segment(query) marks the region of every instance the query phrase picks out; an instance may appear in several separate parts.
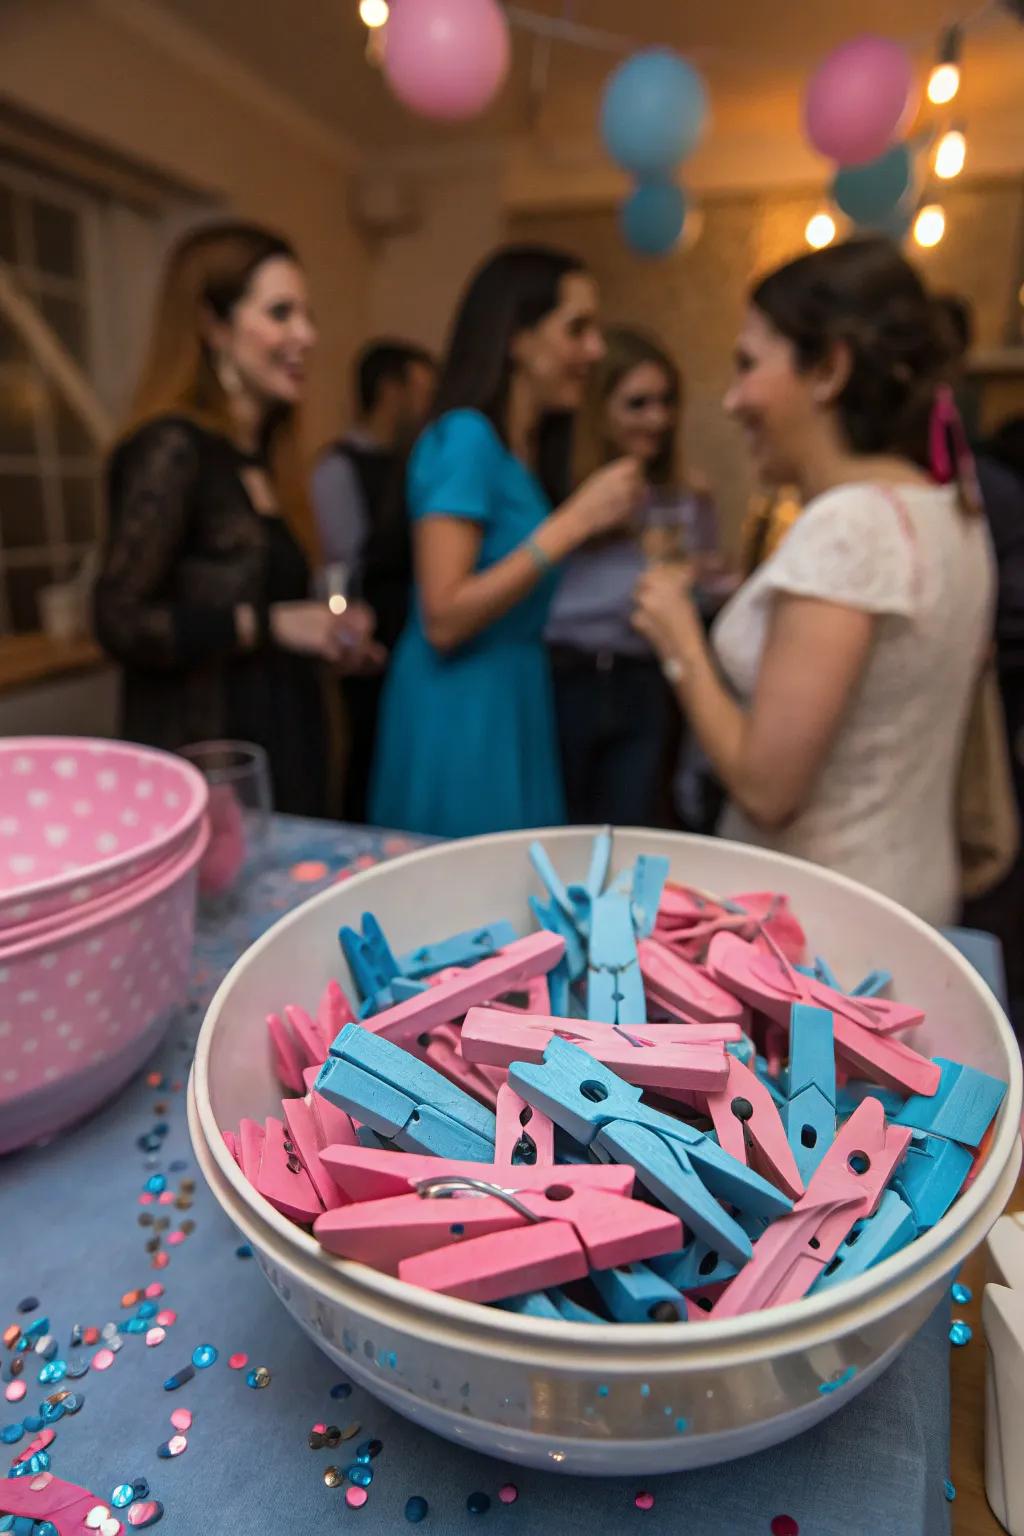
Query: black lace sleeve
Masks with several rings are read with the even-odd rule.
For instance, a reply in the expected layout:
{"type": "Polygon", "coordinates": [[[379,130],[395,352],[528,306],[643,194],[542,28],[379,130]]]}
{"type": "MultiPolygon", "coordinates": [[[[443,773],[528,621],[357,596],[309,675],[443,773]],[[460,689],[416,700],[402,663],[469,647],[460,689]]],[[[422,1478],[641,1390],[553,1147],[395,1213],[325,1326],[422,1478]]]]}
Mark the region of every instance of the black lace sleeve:
{"type": "Polygon", "coordinates": [[[117,449],[111,462],[108,486],[109,517],[106,543],[94,595],[94,622],[97,639],[109,655],[136,668],[158,670],[187,669],[207,658],[232,652],[237,644],[233,604],[222,607],[194,606],[183,599],[174,576],[188,535],[201,463],[198,431],[184,420],[164,419],[148,424],[117,449]]]}

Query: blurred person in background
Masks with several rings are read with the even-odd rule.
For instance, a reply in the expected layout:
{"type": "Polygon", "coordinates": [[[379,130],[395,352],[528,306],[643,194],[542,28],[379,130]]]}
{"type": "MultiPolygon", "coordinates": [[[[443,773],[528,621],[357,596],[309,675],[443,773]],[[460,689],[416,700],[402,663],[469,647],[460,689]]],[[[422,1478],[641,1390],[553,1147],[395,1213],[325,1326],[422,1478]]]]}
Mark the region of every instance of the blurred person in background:
{"type": "Polygon", "coordinates": [[[171,750],[206,739],[232,738],[256,743],[267,750],[276,809],[297,814],[324,814],[326,761],[321,663],[352,669],[375,663],[367,613],[355,605],[340,619],[309,597],[312,528],[304,491],[297,413],[305,389],[307,361],[316,340],[303,271],[288,241],[257,226],[239,223],[209,226],[184,238],[169,258],[157,304],[150,347],[127,428],[110,459],[108,532],[93,596],[96,638],[123,669],[123,733],[130,739],[171,750]]]}

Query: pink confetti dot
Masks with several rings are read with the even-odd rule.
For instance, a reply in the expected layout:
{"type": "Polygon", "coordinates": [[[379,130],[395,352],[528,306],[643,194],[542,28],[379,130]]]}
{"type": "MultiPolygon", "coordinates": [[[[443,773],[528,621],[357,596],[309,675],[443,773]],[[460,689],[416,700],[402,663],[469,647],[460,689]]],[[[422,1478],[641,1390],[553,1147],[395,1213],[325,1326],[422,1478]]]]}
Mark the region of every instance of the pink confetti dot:
{"type": "Polygon", "coordinates": [[[158,1196],[158,1203],[161,1205],[168,1205],[174,1202],[176,1198],[175,1193],[170,1190],[165,1190],[158,1196]]]}
{"type": "Polygon", "coordinates": [[[12,1403],[17,1402],[24,1398],[27,1392],[27,1388],[25,1382],[19,1379],[17,1379],[7,1384],[5,1391],[5,1397],[7,1401],[12,1403]]]}
{"type": "Polygon", "coordinates": [[[641,1510],[646,1511],[654,1508],[655,1499],[652,1493],[645,1491],[637,1494],[634,1501],[636,1507],[641,1510]]]}
{"type": "Polygon", "coordinates": [[[365,1505],[368,1499],[368,1493],[364,1488],[356,1486],[351,1486],[346,1491],[345,1495],[347,1504],[351,1507],[356,1508],[360,1508],[365,1505]]]}
{"type": "Polygon", "coordinates": [[[114,1352],[107,1348],[100,1348],[92,1358],[92,1366],[95,1370],[104,1371],[108,1369],[113,1365],[115,1358],[114,1352]]]}
{"type": "Polygon", "coordinates": [[[142,1192],[138,1197],[138,1203],[142,1205],[151,1205],[154,1201],[154,1196],[148,1192],[142,1192]]]}
{"type": "Polygon", "coordinates": [[[233,1353],[229,1358],[228,1364],[231,1369],[236,1370],[244,1369],[248,1363],[249,1359],[248,1355],[243,1352],[233,1353]]]}
{"type": "Polygon", "coordinates": [[[771,1536],[799,1536],[799,1523],[789,1514],[779,1514],[773,1518],[770,1526],[771,1536]]]}
{"type": "Polygon", "coordinates": [[[176,1408],[170,1416],[170,1421],[173,1427],[178,1430],[184,1432],[191,1428],[193,1421],[193,1416],[190,1410],[183,1408],[176,1408]]]}
{"type": "Polygon", "coordinates": [[[47,1487],[54,1479],[54,1474],[50,1472],[43,1472],[31,1479],[29,1486],[34,1491],[41,1491],[47,1487]]]}
{"type": "Polygon", "coordinates": [[[180,1244],[185,1240],[186,1234],[180,1231],[174,1231],[167,1235],[166,1242],[171,1246],[176,1246],[180,1244]]]}
{"type": "Polygon", "coordinates": [[[326,1424],[317,1421],[312,1427],[311,1433],[325,1433],[327,1428],[326,1424]]]}
{"type": "Polygon", "coordinates": [[[164,1309],[156,1314],[156,1323],[162,1327],[169,1327],[174,1325],[177,1320],[177,1313],[170,1309],[164,1309]]]}
{"type": "Polygon", "coordinates": [[[177,1434],[168,1441],[168,1450],[173,1458],[181,1454],[187,1449],[188,1443],[187,1437],[183,1434],[177,1434]]]}
{"type": "Polygon", "coordinates": [[[128,1513],[128,1522],[130,1526],[135,1527],[143,1526],[156,1515],[158,1506],[154,1500],[143,1500],[132,1504],[128,1513]]]}
{"type": "Polygon", "coordinates": [[[498,1492],[498,1497],[501,1502],[505,1504],[512,1504],[518,1499],[518,1490],[516,1486],[512,1484],[502,1485],[498,1492]]]}
{"type": "Polygon", "coordinates": [[[152,1282],[145,1287],[144,1295],[146,1299],[156,1299],[160,1297],[164,1294],[164,1286],[159,1282],[152,1282]]]}
{"type": "Polygon", "coordinates": [[[145,1336],[145,1342],[147,1346],[152,1347],[158,1346],[165,1340],[166,1334],[164,1328],[157,1326],[149,1329],[145,1336]]]}

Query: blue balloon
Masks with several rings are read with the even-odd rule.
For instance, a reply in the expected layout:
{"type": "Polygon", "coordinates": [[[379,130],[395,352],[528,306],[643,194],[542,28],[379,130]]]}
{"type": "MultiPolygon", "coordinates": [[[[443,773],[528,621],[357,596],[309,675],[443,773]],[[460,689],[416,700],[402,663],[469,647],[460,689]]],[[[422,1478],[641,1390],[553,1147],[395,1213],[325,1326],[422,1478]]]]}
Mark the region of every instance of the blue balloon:
{"type": "Polygon", "coordinates": [[[667,254],[678,242],[685,222],[687,205],[685,193],[676,184],[661,182],[642,182],[634,190],[620,209],[620,224],[627,243],[638,254],[651,257],[667,254]]]}
{"type": "Polygon", "coordinates": [[[906,196],[911,185],[913,174],[912,157],[906,145],[896,145],[876,160],[862,166],[844,167],[838,171],[832,183],[831,196],[839,208],[858,226],[870,228],[883,228],[906,196]]]}
{"type": "Polygon", "coordinates": [[[609,156],[628,172],[640,178],[665,177],[698,146],[708,113],[707,92],[702,78],[679,54],[665,48],[640,51],[626,60],[611,74],[604,89],[600,114],[600,131],[609,156]]]}

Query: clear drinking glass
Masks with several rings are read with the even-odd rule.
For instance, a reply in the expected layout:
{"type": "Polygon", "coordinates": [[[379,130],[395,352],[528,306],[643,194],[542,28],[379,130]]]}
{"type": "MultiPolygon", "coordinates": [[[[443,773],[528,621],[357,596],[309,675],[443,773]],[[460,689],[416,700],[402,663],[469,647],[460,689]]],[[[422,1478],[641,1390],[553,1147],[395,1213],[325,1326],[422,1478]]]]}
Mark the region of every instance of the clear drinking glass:
{"type": "Polygon", "coordinates": [[[210,841],[199,870],[199,890],[204,899],[217,901],[233,892],[244,870],[251,869],[266,845],[272,812],[271,780],[266,750],[255,743],[221,740],[198,743],[182,748],[180,753],[205,775],[209,788],[210,841]]]}
{"type": "Polygon", "coordinates": [[[345,613],[349,605],[358,596],[354,589],[354,574],[348,562],[342,561],[333,561],[318,567],[313,576],[313,598],[318,601],[325,602],[333,614],[339,616],[345,613]]]}
{"type": "Polygon", "coordinates": [[[642,546],[647,563],[653,565],[678,563],[686,560],[689,552],[687,533],[687,496],[666,488],[653,487],[649,491],[643,514],[642,546]]]}

